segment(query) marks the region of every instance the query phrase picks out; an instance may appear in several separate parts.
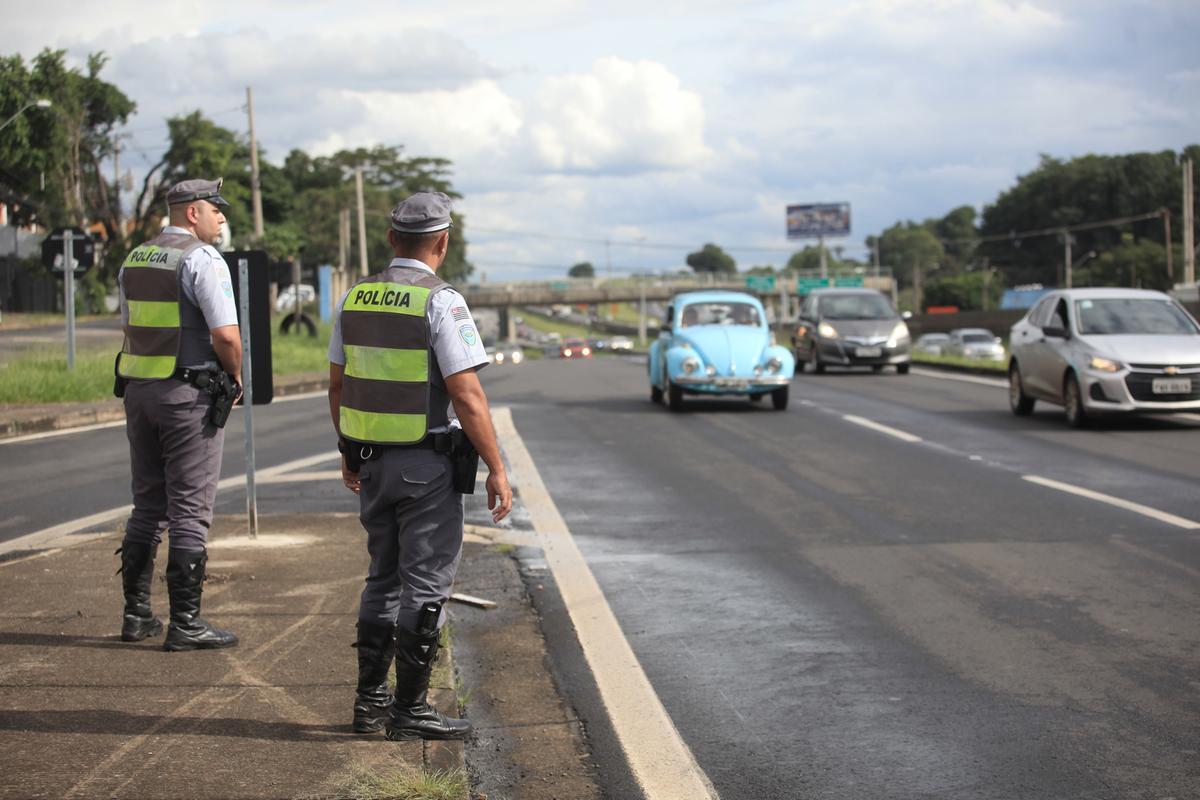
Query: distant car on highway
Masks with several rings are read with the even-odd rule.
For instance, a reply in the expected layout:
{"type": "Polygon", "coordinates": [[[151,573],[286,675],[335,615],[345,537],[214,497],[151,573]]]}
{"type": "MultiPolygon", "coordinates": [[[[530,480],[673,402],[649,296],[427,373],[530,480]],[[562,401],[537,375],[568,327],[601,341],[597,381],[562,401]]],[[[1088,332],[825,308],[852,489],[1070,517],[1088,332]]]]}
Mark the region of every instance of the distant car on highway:
{"type": "Polygon", "coordinates": [[[673,412],[682,409],[684,394],[713,396],[728,395],[747,395],[754,401],[770,395],[775,409],[787,408],[789,387],[794,373],[794,359],[786,348],[775,345],[760,301],[751,295],[729,291],[700,291],[679,294],[667,308],[659,336],[650,346],[648,365],[651,400],[666,403],[673,412]]]}
{"type": "Polygon", "coordinates": [[[884,294],[872,289],[856,288],[830,288],[813,290],[801,304],[800,319],[792,339],[795,360],[802,370],[809,365],[815,373],[822,373],[827,366],[870,366],[877,372],[892,364],[900,375],[909,372],[911,339],[907,325],[884,294]]]}
{"type": "Polygon", "coordinates": [[[1007,357],[1002,339],[989,330],[981,328],[963,328],[952,330],[949,335],[951,340],[942,348],[942,354],[958,356],[965,358],[995,361],[1004,361],[1007,357]]]}
{"type": "Polygon", "coordinates": [[[609,349],[613,351],[632,351],[634,344],[630,338],[624,336],[613,336],[608,343],[609,349]]]}
{"type": "Polygon", "coordinates": [[[493,347],[486,350],[489,362],[497,365],[510,364],[520,364],[524,359],[524,355],[523,350],[519,347],[493,347]]]}
{"type": "Polygon", "coordinates": [[[1200,410],[1200,324],[1177,302],[1161,292],[1129,289],[1068,289],[1051,292],[1036,303],[1025,316],[1013,326],[1010,338],[1009,399],[1013,414],[1030,415],[1037,400],[1064,406],[1069,425],[1083,428],[1096,415],[1126,412],[1175,412],[1200,410]]]}
{"type": "Polygon", "coordinates": [[[559,346],[559,357],[569,359],[591,358],[593,354],[592,348],[586,340],[581,338],[569,338],[562,340],[559,346]]]}
{"type": "Polygon", "coordinates": [[[928,333],[920,336],[912,345],[912,351],[934,356],[941,355],[945,347],[950,340],[950,335],[947,333],[928,333]]]}

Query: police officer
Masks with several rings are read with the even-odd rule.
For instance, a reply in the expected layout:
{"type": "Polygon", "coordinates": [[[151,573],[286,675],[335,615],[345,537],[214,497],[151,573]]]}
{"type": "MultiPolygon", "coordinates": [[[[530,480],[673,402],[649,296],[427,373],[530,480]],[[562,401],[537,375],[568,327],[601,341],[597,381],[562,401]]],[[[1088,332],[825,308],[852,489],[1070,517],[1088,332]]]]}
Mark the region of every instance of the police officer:
{"type": "Polygon", "coordinates": [[[439,646],[439,632],[461,552],[463,532],[463,497],[454,483],[451,445],[464,432],[490,470],[487,482],[488,506],[497,522],[510,513],[512,496],[491,421],[487,400],[476,373],[488,360],[463,296],[435,275],[447,255],[451,217],[450,199],[441,192],[414,194],[393,209],[388,240],[396,256],[386,269],[355,284],[342,302],[330,340],[330,408],[343,456],[343,483],[358,495],[371,561],[360,603],[357,642],[359,673],[352,725],[357,733],[384,731],[388,739],[461,739],[472,731],[469,721],[447,717],[426,703],[430,675],[439,646]],[[395,655],[396,685],[394,696],[388,692],[387,675],[395,655]]]}
{"type": "Polygon", "coordinates": [[[123,386],[127,436],[130,444],[133,506],[120,550],[125,604],[121,639],[134,642],[162,633],[162,624],[151,612],[150,594],[156,550],[165,529],[170,535],[166,574],[171,619],[163,647],[167,651],[230,647],[237,643],[237,635],[215,628],[199,616],[206,559],[206,544],[221,463],[224,431],[208,421],[219,369],[230,375],[240,394],[241,342],[229,271],[220,253],[210,244],[220,235],[225,201],[220,195],[221,180],[195,180],[178,182],[167,193],[169,223],[159,235],[132,250],[121,267],[119,281],[125,338],[117,363],[118,386],[123,386]]]}

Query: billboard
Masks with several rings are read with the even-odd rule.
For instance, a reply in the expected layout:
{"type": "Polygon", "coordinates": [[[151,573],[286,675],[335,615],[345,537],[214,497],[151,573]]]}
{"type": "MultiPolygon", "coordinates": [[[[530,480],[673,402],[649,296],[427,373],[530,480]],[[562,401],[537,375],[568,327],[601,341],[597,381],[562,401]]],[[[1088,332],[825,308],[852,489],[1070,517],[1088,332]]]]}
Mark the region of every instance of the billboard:
{"type": "Polygon", "coordinates": [[[850,203],[818,203],[816,204],[792,205],[787,206],[786,223],[788,239],[810,238],[826,236],[846,236],[850,234],[850,203]]]}

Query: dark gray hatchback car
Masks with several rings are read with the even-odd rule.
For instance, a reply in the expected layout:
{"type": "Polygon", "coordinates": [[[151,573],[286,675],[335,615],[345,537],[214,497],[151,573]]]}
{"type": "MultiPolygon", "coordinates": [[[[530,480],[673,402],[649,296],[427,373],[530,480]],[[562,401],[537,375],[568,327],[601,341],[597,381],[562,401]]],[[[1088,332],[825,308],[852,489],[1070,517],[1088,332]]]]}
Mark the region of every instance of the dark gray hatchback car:
{"type": "Polygon", "coordinates": [[[907,373],[910,365],[911,336],[907,326],[885,295],[873,289],[847,288],[814,289],[801,304],[800,318],[792,338],[798,373],[810,366],[815,373],[823,372],[826,366],[870,366],[877,372],[889,365],[894,366],[899,374],[907,373]]]}

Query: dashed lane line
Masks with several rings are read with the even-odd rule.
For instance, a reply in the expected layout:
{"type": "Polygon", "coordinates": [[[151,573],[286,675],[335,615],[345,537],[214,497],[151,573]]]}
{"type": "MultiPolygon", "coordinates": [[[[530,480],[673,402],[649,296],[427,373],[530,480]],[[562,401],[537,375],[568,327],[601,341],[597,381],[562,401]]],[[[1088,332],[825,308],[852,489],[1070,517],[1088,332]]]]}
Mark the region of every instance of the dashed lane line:
{"type": "Polygon", "coordinates": [[[1110,505],[1188,530],[1200,529],[1200,522],[1188,519],[1137,503],[1070,484],[1034,475],[1022,475],[1023,479],[1029,482],[1110,505]]]}
{"type": "Polygon", "coordinates": [[[543,482],[534,463],[514,425],[509,408],[497,408],[492,410],[496,429],[520,492],[544,551],[604,705],[632,773],[647,798],[655,800],[716,800],[718,795],[668,715],[624,635],[608,603],[543,482]]]}
{"type": "Polygon", "coordinates": [[[1005,380],[965,374],[950,373],[942,371],[915,368],[911,368],[909,373],[942,380],[949,380],[979,384],[999,388],[1007,388],[1009,383],[1005,380]]]}
{"type": "Polygon", "coordinates": [[[924,440],[920,437],[882,424],[859,416],[851,415],[843,415],[843,419],[854,424],[889,435],[906,442],[911,443],[918,443],[924,440]]]}
{"type": "MultiPolygon", "coordinates": [[[[52,548],[58,548],[79,543],[111,534],[107,531],[91,536],[78,536],[79,532],[126,516],[132,511],[132,505],[126,504],[69,521],[12,539],[0,543],[0,555],[16,551],[52,548]]],[[[324,453],[306,457],[256,471],[256,482],[271,483],[285,473],[340,459],[340,455],[335,450],[324,453]]],[[[244,473],[222,479],[218,482],[217,491],[244,486],[246,477],[244,473]]]]}

